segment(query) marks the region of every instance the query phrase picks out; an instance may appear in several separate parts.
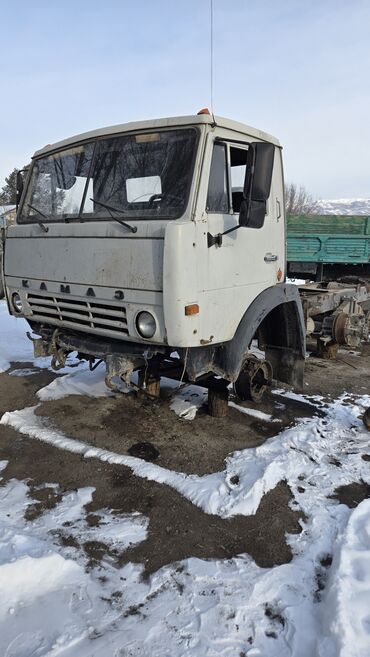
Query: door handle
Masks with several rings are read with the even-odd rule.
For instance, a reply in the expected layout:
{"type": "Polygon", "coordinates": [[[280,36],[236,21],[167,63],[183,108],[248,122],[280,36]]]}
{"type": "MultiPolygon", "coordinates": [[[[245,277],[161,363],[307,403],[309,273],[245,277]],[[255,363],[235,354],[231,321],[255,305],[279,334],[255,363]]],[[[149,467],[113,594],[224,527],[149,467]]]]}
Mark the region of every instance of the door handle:
{"type": "Polygon", "coordinates": [[[274,254],[270,253],[266,253],[264,257],[264,261],[267,262],[274,262],[278,260],[278,256],[274,254]]]}

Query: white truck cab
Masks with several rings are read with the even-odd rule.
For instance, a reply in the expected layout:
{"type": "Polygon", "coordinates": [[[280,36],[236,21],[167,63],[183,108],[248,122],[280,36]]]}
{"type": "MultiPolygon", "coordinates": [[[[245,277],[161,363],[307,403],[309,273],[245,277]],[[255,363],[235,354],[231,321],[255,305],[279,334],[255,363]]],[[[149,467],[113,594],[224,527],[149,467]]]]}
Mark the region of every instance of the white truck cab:
{"type": "Polygon", "coordinates": [[[9,227],[5,247],[4,278],[10,314],[26,318],[32,329],[36,354],[51,354],[55,368],[63,364],[69,352],[75,351],[92,362],[97,358],[106,361],[108,386],[115,375],[129,380],[132,370],[145,368],[145,376],[158,380],[172,352],[176,350],[189,381],[214,375],[226,382],[238,382],[241,397],[252,376],[259,391],[273,378],[299,387],[302,383],[306,332],[297,287],[286,284],[285,227],[281,146],[275,138],[261,131],[203,111],[199,115],[130,123],[92,131],[45,147],[35,153],[20,197],[16,225],[9,227]],[[266,358],[257,364],[249,348],[256,339],[266,358]]]}

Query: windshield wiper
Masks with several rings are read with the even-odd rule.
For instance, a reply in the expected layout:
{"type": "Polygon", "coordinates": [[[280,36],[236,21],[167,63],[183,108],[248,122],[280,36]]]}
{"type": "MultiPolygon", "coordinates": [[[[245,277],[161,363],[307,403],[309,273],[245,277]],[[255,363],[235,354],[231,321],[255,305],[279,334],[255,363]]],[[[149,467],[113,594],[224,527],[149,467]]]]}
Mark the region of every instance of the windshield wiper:
{"type": "Polygon", "coordinates": [[[90,197],[90,201],[105,208],[109,211],[112,218],[119,223],[130,230],[131,232],[135,233],[137,232],[137,228],[136,226],[132,226],[117,217],[114,216],[111,211],[113,211],[117,212],[121,215],[124,211],[96,200],[90,197]]]}
{"type": "MultiPolygon", "coordinates": [[[[45,217],[43,218],[49,219],[49,217],[42,212],[40,210],[28,203],[26,203],[26,206],[35,212],[40,216],[45,217]]],[[[40,220],[38,221],[37,222],[40,227],[41,227],[44,232],[48,232],[49,228],[40,220]]]]}

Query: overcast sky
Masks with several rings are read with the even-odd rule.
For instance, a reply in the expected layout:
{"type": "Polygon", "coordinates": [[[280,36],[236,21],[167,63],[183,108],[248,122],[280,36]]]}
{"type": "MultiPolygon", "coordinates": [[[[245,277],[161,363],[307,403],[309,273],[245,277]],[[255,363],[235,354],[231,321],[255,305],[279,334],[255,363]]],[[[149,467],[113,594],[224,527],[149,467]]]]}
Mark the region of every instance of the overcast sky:
{"type": "MultiPolygon", "coordinates": [[[[4,178],[14,167],[26,164],[34,151],[45,144],[88,130],[126,121],[173,115],[193,114],[210,103],[210,67],[209,62],[210,0],[66,0],[62,3],[45,0],[0,0],[1,39],[0,44],[1,93],[0,98],[0,188],[4,178]]],[[[214,0],[214,113],[238,120],[276,135],[283,145],[286,179],[303,185],[317,198],[370,197],[370,0],[214,0]]]]}

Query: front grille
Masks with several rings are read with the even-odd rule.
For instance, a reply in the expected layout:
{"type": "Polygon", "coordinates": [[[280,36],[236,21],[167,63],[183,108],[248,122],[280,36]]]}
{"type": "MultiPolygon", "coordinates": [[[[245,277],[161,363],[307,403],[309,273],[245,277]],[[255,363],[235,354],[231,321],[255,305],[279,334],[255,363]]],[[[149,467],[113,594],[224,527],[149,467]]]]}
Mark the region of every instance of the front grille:
{"type": "Polygon", "coordinates": [[[115,305],[111,303],[88,301],[81,299],[72,299],[67,297],[57,296],[45,296],[31,293],[27,295],[28,303],[32,312],[32,320],[64,326],[98,334],[106,335],[109,334],[115,337],[121,337],[129,334],[127,325],[126,312],[126,308],[120,305],[115,305]]]}

